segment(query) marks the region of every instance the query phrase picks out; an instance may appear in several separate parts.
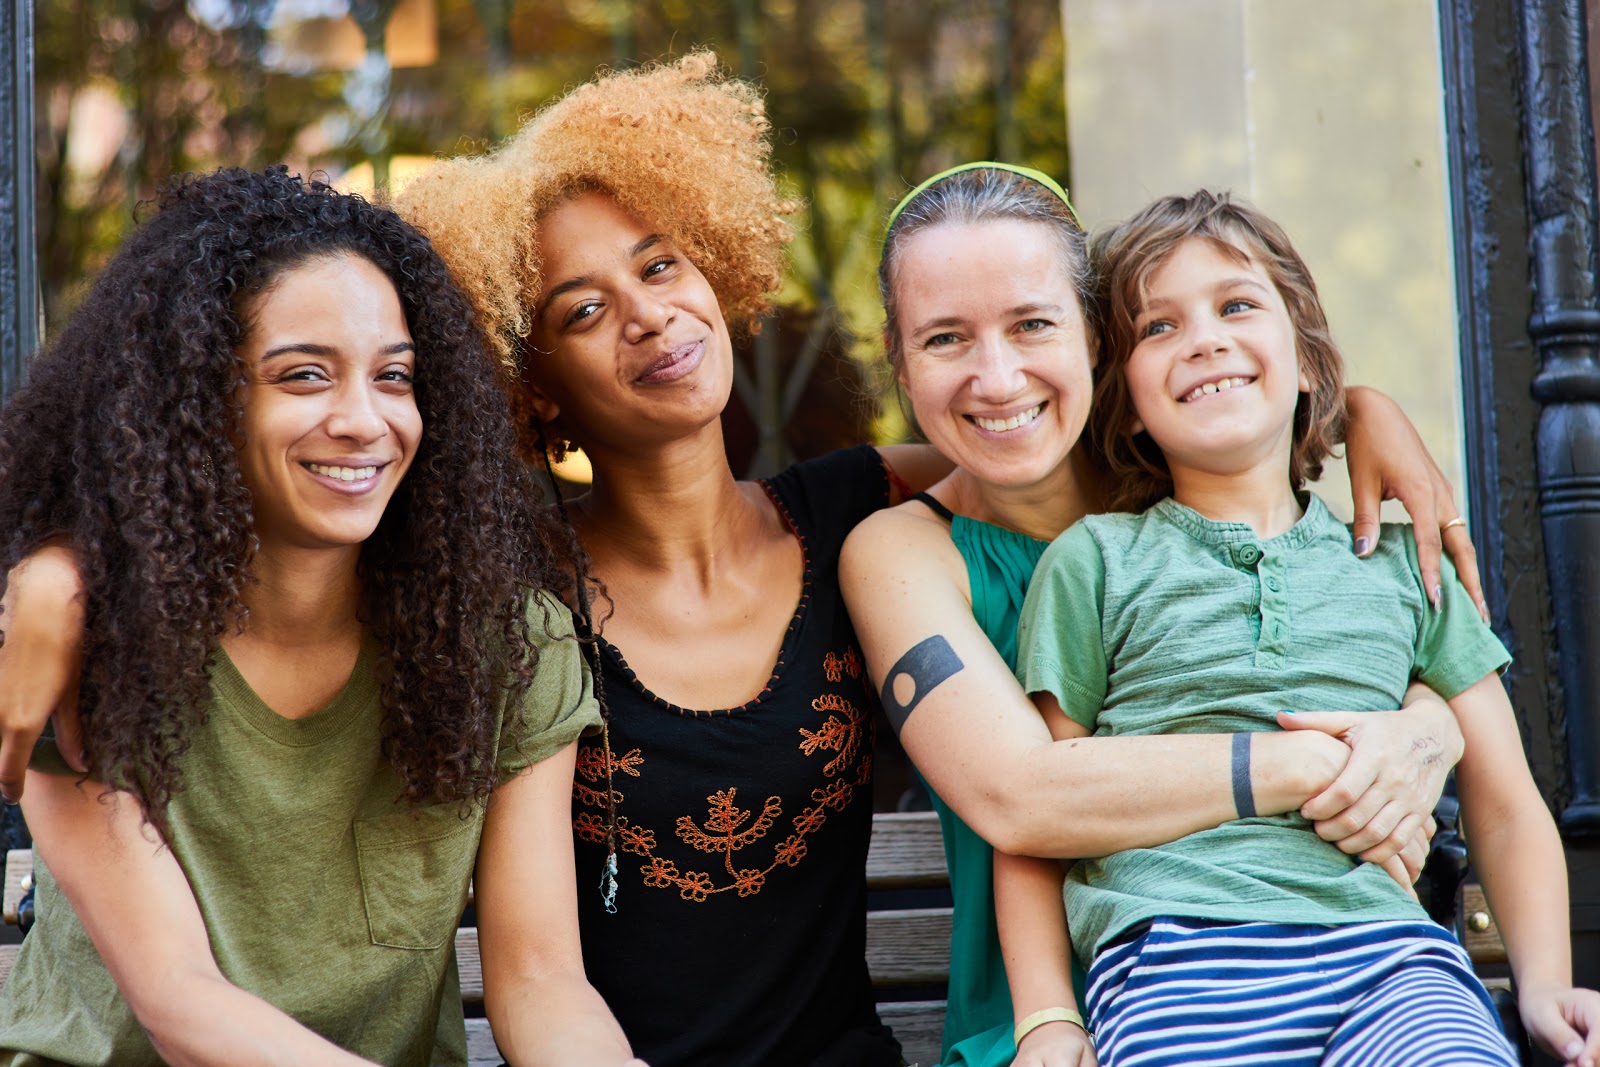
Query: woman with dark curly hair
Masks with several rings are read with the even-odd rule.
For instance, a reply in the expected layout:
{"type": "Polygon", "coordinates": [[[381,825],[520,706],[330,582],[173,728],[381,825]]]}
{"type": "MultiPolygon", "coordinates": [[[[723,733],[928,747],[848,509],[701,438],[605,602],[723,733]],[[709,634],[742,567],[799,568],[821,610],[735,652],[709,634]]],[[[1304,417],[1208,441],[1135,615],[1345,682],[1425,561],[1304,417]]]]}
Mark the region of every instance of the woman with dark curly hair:
{"type": "Polygon", "coordinates": [[[278,169],[179,179],[119,252],[0,418],[0,574],[54,536],[70,539],[85,585],[80,710],[87,781],[48,737],[35,750],[23,803],[38,855],[37,920],[0,999],[0,1064],[433,1064],[466,1060],[452,937],[474,870],[489,1012],[503,1051],[518,1062],[623,1064],[628,1045],[580,970],[565,806],[577,736],[599,719],[568,615],[554,595],[570,584],[570,553],[538,516],[529,470],[514,458],[506,403],[466,302],[426,240],[395,214],[278,169]]]}

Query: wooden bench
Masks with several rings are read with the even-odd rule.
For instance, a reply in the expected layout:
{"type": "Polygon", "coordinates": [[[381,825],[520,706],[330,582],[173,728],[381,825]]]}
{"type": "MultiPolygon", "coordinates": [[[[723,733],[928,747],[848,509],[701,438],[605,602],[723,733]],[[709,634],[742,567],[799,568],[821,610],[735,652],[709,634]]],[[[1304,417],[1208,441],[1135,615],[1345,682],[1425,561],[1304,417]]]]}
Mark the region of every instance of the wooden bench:
{"type": "MultiPolygon", "coordinates": [[[[867,922],[867,958],[883,1021],[892,1027],[901,1042],[907,1062],[927,1067],[938,1062],[945,1011],[944,999],[911,999],[907,994],[942,988],[948,976],[951,909],[947,906],[926,906],[869,911],[867,922]]],[[[875,816],[867,866],[868,887],[876,897],[891,891],[927,891],[949,886],[938,822],[932,813],[881,813],[875,816]]],[[[1476,966],[1492,968],[1505,964],[1505,950],[1478,885],[1468,884],[1461,897],[1465,944],[1476,966]]],[[[457,931],[456,944],[463,994],[469,1013],[481,1014],[483,987],[476,928],[463,927],[457,931]]],[[[32,851],[16,850],[7,854],[3,893],[4,922],[16,924],[18,904],[32,879],[32,851]]],[[[493,1067],[500,1062],[486,1018],[468,1018],[467,1025],[470,1067],[493,1067]]],[[[0,986],[10,972],[19,945],[0,945],[0,986]]]]}
{"type": "MultiPolygon", "coordinates": [[[[945,1006],[943,999],[913,1000],[907,997],[937,987],[941,992],[948,975],[951,910],[947,905],[870,911],[867,924],[867,957],[883,1021],[894,1029],[903,1046],[908,1064],[933,1065],[939,1059],[945,1006]]],[[[868,888],[874,892],[936,890],[949,884],[937,818],[931,813],[890,813],[875,816],[867,869],[868,888]]],[[[469,1014],[482,1014],[483,984],[476,928],[462,926],[455,935],[463,998],[469,1014]]],[[[32,881],[32,851],[16,849],[7,855],[2,907],[6,924],[17,924],[17,906],[32,881]]],[[[501,1062],[485,1018],[467,1020],[470,1067],[493,1067],[501,1062]]],[[[0,945],[0,986],[10,972],[20,945],[0,945]]]]}

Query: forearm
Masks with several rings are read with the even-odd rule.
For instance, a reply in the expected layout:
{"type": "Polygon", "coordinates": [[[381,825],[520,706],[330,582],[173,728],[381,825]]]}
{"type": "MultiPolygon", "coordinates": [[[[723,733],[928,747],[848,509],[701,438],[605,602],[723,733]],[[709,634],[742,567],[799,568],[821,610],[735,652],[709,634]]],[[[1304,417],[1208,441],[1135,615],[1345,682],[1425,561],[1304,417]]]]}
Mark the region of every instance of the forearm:
{"type": "MultiPolygon", "coordinates": [[[[1088,738],[1036,746],[1020,754],[1008,777],[989,783],[988,803],[971,826],[999,848],[1027,855],[1092,858],[1127,849],[1155,846],[1238,818],[1232,775],[1232,734],[1193,734],[1088,738]]],[[[1279,814],[1295,810],[1334,779],[1348,751],[1342,743],[1320,734],[1263,732],[1250,735],[1250,782],[1257,814],[1279,814]]]]}
{"type": "Polygon", "coordinates": [[[1062,896],[1063,872],[1058,861],[1016,856],[997,851],[994,856],[994,888],[997,925],[1013,1004],[1014,1018],[1019,1021],[1042,1009],[1056,1007],[1077,1008],[1070,970],[1070,942],[1062,896]]]}
{"type": "Polygon", "coordinates": [[[1569,932],[1569,903],[1565,860],[1558,832],[1539,801],[1539,808],[1499,814],[1492,819],[1473,817],[1469,807],[1464,807],[1463,817],[1474,868],[1501,933],[1519,989],[1570,987],[1572,980],[1569,932]]]}
{"type": "Polygon", "coordinates": [[[134,992],[126,998],[162,1058],[174,1067],[357,1067],[371,1062],[341,1049],[266,1002],[228,982],[220,973],[178,973],[157,984],[146,996],[134,992]]]}
{"type": "Polygon", "coordinates": [[[629,1043],[607,1006],[581,972],[525,976],[502,993],[487,997],[486,1008],[496,1042],[510,1067],[612,1067],[633,1061],[629,1043]]]}

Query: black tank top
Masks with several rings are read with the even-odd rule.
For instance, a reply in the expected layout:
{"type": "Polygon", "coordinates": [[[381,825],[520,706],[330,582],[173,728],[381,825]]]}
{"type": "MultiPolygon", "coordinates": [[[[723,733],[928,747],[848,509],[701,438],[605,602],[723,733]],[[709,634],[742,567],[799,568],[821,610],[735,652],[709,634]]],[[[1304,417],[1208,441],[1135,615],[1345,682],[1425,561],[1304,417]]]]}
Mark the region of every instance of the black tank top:
{"type": "Polygon", "coordinates": [[[597,739],[585,739],[580,748],[573,806],[581,929],[587,975],[619,1019],[636,1055],[656,1067],[890,1067],[900,1064],[899,1046],[877,1019],[865,961],[865,857],[871,829],[871,776],[877,702],[838,588],[837,565],[841,542],[857,522],[888,503],[888,475],[877,452],[863,446],[792,466],[762,484],[801,543],[806,568],[801,599],[766,689],[743,707],[710,711],[673,706],[647,690],[628,667],[620,650],[602,642],[605,682],[612,718],[613,788],[620,797],[617,913],[606,913],[598,888],[604,857],[604,755],[597,739]]]}

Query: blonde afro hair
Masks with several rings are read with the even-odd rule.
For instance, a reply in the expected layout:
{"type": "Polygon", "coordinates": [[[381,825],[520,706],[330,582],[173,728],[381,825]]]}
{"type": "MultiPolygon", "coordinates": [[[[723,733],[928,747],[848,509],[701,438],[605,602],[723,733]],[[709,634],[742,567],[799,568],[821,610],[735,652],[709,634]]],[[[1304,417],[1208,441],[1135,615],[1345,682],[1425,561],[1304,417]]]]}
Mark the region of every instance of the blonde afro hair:
{"type": "Polygon", "coordinates": [[[672,239],[705,275],[730,323],[744,323],[767,308],[766,296],[781,285],[783,248],[793,234],[784,218],[798,206],[779,197],[769,165],[769,124],[759,91],[747,83],[722,77],[713,53],[702,50],[671,63],[602,75],[542,109],[514,135],[487,154],[444,161],[410,184],[394,204],[399,212],[429,236],[459,285],[467,292],[512,381],[521,376],[521,351],[543,283],[536,245],[539,220],[549,209],[577,193],[598,188],[672,239]]]}

